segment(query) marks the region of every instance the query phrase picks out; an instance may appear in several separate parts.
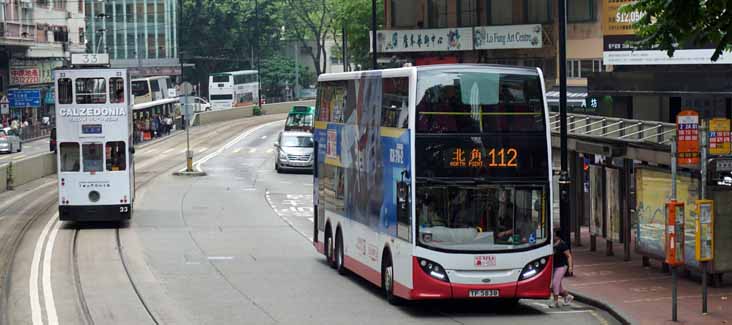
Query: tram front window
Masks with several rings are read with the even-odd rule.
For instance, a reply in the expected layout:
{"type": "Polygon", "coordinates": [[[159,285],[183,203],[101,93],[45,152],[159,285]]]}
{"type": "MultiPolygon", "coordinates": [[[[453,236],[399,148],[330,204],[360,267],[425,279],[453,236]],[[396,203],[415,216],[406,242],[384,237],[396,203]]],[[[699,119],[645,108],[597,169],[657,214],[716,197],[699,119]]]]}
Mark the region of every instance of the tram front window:
{"type": "Polygon", "coordinates": [[[103,157],[102,144],[98,143],[88,143],[82,145],[82,149],[83,169],[84,172],[92,172],[103,171],[103,157]]]}
{"type": "Polygon", "coordinates": [[[518,187],[502,185],[452,185],[418,184],[416,208],[418,224],[418,239],[421,245],[444,250],[467,251],[488,251],[518,249],[543,244],[547,239],[547,218],[545,208],[546,200],[543,187],[518,187]]]}
{"type": "Polygon", "coordinates": [[[106,82],[104,78],[78,78],[75,80],[76,88],[76,104],[102,104],[106,103],[106,82]]]}
{"type": "Polygon", "coordinates": [[[107,142],[105,147],[106,159],[106,171],[124,171],[126,168],[126,158],[125,143],[121,141],[117,141],[115,142],[107,142]]]}
{"type": "Polygon", "coordinates": [[[60,151],[59,149],[61,167],[60,168],[61,172],[78,172],[80,169],[80,161],[79,144],[75,142],[64,142],[59,145],[60,151]]]}

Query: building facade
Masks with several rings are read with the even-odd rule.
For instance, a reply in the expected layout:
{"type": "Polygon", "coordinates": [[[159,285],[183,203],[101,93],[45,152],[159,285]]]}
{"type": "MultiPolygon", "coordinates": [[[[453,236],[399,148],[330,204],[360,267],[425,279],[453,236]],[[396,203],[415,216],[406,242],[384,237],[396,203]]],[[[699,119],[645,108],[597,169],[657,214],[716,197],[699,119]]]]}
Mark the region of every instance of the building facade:
{"type": "Polygon", "coordinates": [[[83,2],[67,0],[0,0],[0,26],[3,30],[0,34],[0,94],[0,124],[9,125],[12,120],[27,121],[32,125],[48,124],[53,122],[54,110],[54,100],[52,82],[52,70],[62,65],[72,52],[84,52],[85,35],[84,8],[83,2]]]}
{"type": "Polygon", "coordinates": [[[177,0],[107,0],[102,2],[94,0],[86,0],[86,27],[88,31],[87,53],[109,53],[112,66],[116,68],[127,68],[132,76],[179,75],[177,20],[179,12],[177,0]]]}
{"type": "MultiPolygon", "coordinates": [[[[400,64],[406,62],[418,65],[440,63],[481,63],[519,65],[537,67],[543,70],[549,92],[550,104],[558,105],[558,90],[553,88],[558,82],[558,19],[557,0],[385,0],[385,30],[377,31],[377,44],[380,61],[400,64]]],[[[602,62],[603,44],[602,24],[599,20],[602,0],[567,0],[567,64],[570,106],[579,111],[587,111],[587,78],[591,73],[609,70],[602,62]]]]}

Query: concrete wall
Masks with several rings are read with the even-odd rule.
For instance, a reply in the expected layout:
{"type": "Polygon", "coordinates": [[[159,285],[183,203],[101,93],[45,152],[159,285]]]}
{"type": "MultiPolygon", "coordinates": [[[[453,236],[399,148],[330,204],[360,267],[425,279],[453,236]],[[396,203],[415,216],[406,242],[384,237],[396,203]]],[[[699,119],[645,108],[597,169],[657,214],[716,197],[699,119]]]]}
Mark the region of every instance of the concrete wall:
{"type": "Polygon", "coordinates": [[[0,193],[4,192],[7,188],[7,165],[2,165],[4,166],[0,166],[0,193]]]}
{"type": "Polygon", "coordinates": [[[12,186],[19,186],[30,182],[56,173],[56,157],[54,153],[47,153],[12,162],[12,168],[10,168],[10,164],[6,164],[0,167],[0,192],[7,190],[8,182],[8,176],[12,177],[12,186]],[[13,174],[9,175],[9,170],[13,174]]]}
{"type": "Polygon", "coordinates": [[[315,106],[315,100],[304,100],[306,101],[288,102],[277,103],[271,104],[267,104],[263,105],[263,110],[264,114],[283,114],[289,112],[293,106],[315,106]]]}
{"type": "Polygon", "coordinates": [[[236,108],[221,110],[197,113],[197,118],[194,118],[194,125],[201,125],[232,120],[235,119],[250,117],[253,115],[252,107],[244,107],[242,108],[236,108]]]}

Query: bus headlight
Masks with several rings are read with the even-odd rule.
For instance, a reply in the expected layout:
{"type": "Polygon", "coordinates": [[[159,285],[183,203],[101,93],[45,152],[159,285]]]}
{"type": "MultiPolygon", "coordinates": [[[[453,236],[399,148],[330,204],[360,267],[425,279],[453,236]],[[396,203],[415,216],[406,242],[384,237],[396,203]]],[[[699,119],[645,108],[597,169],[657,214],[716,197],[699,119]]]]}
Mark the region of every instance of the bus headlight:
{"type": "Polygon", "coordinates": [[[445,282],[449,282],[449,279],[445,270],[442,266],[436,263],[426,259],[421,258],[417,258],[419,264],[423,271],[427,274],[434,278],[445,282]]]}
{"type": "Polygon", "coordinates": [[[540,273],[544,269],[548,263],[548,257],[543,257],[530,262],[526,265],[521,272],[519,279],[519,281],[528,279],[533,277],[540,273]]]}

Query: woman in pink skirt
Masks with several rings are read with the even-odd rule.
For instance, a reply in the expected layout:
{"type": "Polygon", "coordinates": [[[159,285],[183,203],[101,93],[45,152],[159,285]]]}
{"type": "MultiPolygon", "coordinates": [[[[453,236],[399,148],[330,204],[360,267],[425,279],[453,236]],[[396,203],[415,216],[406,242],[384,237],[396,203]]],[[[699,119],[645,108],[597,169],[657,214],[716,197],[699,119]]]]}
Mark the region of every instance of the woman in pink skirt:
{"type": "Polygon", "coordinates": [[[575,298],[564,289],[562,282],[567,272],[572,273],[573,265],[573,260],[570,249],[560,236],[561,232],[557,228],[554,235],[553,277],[552,280],[552,286],[553,300],[549,305],[550,308],[560,308],[559,301],[560,296],[564,298],[564,303],[569,304],[575,298]]]}

